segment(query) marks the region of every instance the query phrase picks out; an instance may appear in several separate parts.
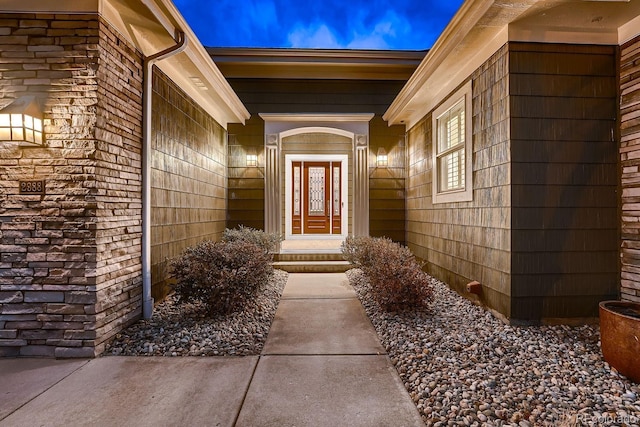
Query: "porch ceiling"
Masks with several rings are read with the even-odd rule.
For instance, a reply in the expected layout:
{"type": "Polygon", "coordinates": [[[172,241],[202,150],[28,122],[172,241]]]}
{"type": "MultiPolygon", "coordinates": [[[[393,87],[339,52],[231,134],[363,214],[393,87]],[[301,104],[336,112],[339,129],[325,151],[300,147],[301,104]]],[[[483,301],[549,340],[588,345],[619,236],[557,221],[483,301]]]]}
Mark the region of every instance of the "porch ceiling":
{"type": "Polygon", "coordinates": [[[328,49],[276,49],[254,48],[207,48],[209,53],[226,78],[328,79],[391,80],[406,80],[411,76],[426,54],[426,51],[395,51],[328,49]]]}
{"type": "Polygon", "coordinates": [[[547,42],[593,44],[619,44],[639,31],[640,0],[591,0],[467,0],[462,6],[383,117],[391,125],[403,123],[411,127],[459,85],[500,47],[509,41],[547,42]]]}

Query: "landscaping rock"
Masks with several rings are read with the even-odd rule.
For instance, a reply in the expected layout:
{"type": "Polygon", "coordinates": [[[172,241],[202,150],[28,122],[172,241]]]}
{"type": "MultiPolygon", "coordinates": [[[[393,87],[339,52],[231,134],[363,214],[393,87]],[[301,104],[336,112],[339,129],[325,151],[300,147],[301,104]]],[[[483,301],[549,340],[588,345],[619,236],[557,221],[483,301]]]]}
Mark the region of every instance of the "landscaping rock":
{"type": "Polygon", "coordinates": [[[350,270],[347,274],[404,384],[427,425],[540,426],[571,425],[640,425],[640,407],[636,399],[640,392],[640,386],[629,381],[610,368],[603,360],[599,346],[599,330],[597,326],[543,326],[517,327],[507,325],[488,312],[457,294],[443,283],[431,278],[435,298],[429,309],[387,313],[380,309],[367,292],[368,282],[360,270],[350,270]]]}
{"type": "Polygon", "coordinates": [[[116,337],[107,347],[104,355],[167,356],[171,357],[184,356],[225,356],[234,355],[238,356],[259,355],[264,344],[288,276],[286,272],[275,270],[268,282],[259,292],[256,298],[250,301],[244,310],[226,315],[207,317],[203,306],[199,304],[178,304],[175,296],[170,296],[154,308],[154,314],[150,320],[142,320],[121,332],[116,337]]]}

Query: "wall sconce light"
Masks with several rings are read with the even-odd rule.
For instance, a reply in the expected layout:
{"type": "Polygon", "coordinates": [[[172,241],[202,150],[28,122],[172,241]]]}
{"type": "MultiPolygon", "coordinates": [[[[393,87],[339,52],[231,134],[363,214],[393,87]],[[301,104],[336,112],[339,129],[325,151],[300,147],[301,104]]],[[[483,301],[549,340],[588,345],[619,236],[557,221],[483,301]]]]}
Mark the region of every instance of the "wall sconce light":
{"type": "Polygon", "coordinates": [[[388,165],[388,156],[385,149],[381,147],[377,149],[376,166],[379,167],[387,167],[388,165]]]}
{"type": "Polygon", "coordinates": [[[0,111],[0,142],[11,142],[16,143],[21,146],[42,146],[44,143],[43,120],[43,115],[36,99],[32,96],[24,96],[17,99],[0,111]]]}
{"type": "Polygon", "coordinates": [[[258,156],[255,154],[247,154],[246,157],[246,166],[249,167],[255,167],[257,166],[258,156]]]}

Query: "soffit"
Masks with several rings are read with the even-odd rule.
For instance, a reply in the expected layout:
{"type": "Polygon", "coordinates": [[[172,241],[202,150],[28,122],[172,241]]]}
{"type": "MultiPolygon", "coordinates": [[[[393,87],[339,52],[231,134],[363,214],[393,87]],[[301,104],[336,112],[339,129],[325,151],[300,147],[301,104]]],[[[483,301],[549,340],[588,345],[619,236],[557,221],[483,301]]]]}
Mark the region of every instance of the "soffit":
{"type": "Polygon", "coordinates": [[[246,109],[189,26],[170,0],[103,0],[103,14],[113,25],[139,48],[147,56],[154,54],[175,44],[174,38],[177,30],[184,32],[187,39],[187,48],[182,52],[156,63],[156,65],[218,122],[226,128],[228,123],[243,123],[251,116],[246,109]]]}
{"type": "Polygon", "coordinates": [[[165,73],[219,123],[226,128],[228,123],[242,123],[251,116],[244,106],[182,16],[170,0],[84,0],[62,1],[42,0],[3,0],[3,12],[80,13],[99,13],[125,38],[147,57],[176,44],[175,39],[176,31],[183,31],[187,39],[187,48],[182,52],[155,64],[165,73]]]}
{"type": "Polygon", "coordinates": [[[618,35],[619,28],[640,14],[640,1],[636,0],[629,1],[576,1],[554,2],[538,2],[509,26],[510,39],[514,40],[557,41],[568,41],[575,40],[575,43],[606,44],[616,44],[620,42],[618,35]]]}
{"type": "Polygon", "coordinates": [[[640,0],[621,1],[549,0],[502,0],[467,0],[449,24],[383,117],[390,125],[403,123],[411,127],[461,84],[498,49],[509,41],[549,42],[593,44],[618,44],[622,38],[621,28],[628,28],[630,22],[640,14],[640,0]]]}
{"type": "Polygon", "coordinates": [[[425,51],[342,50],[324,49],[276,49],[254,48],[208,48],[208,52],[224,75],[228,78],[304,79],[345,79],[388,80],[407,80],[413,73],[427,52],[425,51]]]}

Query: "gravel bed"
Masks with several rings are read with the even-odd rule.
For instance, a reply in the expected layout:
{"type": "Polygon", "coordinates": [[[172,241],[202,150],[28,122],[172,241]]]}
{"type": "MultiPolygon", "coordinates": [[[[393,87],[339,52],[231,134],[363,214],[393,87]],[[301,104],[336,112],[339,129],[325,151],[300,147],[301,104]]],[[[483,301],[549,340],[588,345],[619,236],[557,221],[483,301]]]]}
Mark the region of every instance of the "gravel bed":
{"type": "Polygon", "coordinates": [[[288,273],[275,269],[273,275],[257,296],[245,310],[228,315],[210,318],[204,315],[202,304],[176,304],[176,296],[170,296],[163,302],[155,306],[151,320],[141,320],[120,333],[116,337],[107,347],[104,355],[167,356],[244,356],[260,354],[276,311],[279,300],[287,280],[288,273]]]}
{"type": "Polygon", "coordinates": [[[368,283],[360,270],[351,270],[347,274],[390,357],[426,424],[430,426],[587,426],[599,425],[636,426],[640,424],[640,387],[618,374],[603,361],[599,346],[599,328],[595,326],[566,327],[561,326],[514,327],[505,324],[486,311],[460,296],[441,282],[432,279],[435,298],[429,310],[384,313],[366,293],[368,283]]]}

